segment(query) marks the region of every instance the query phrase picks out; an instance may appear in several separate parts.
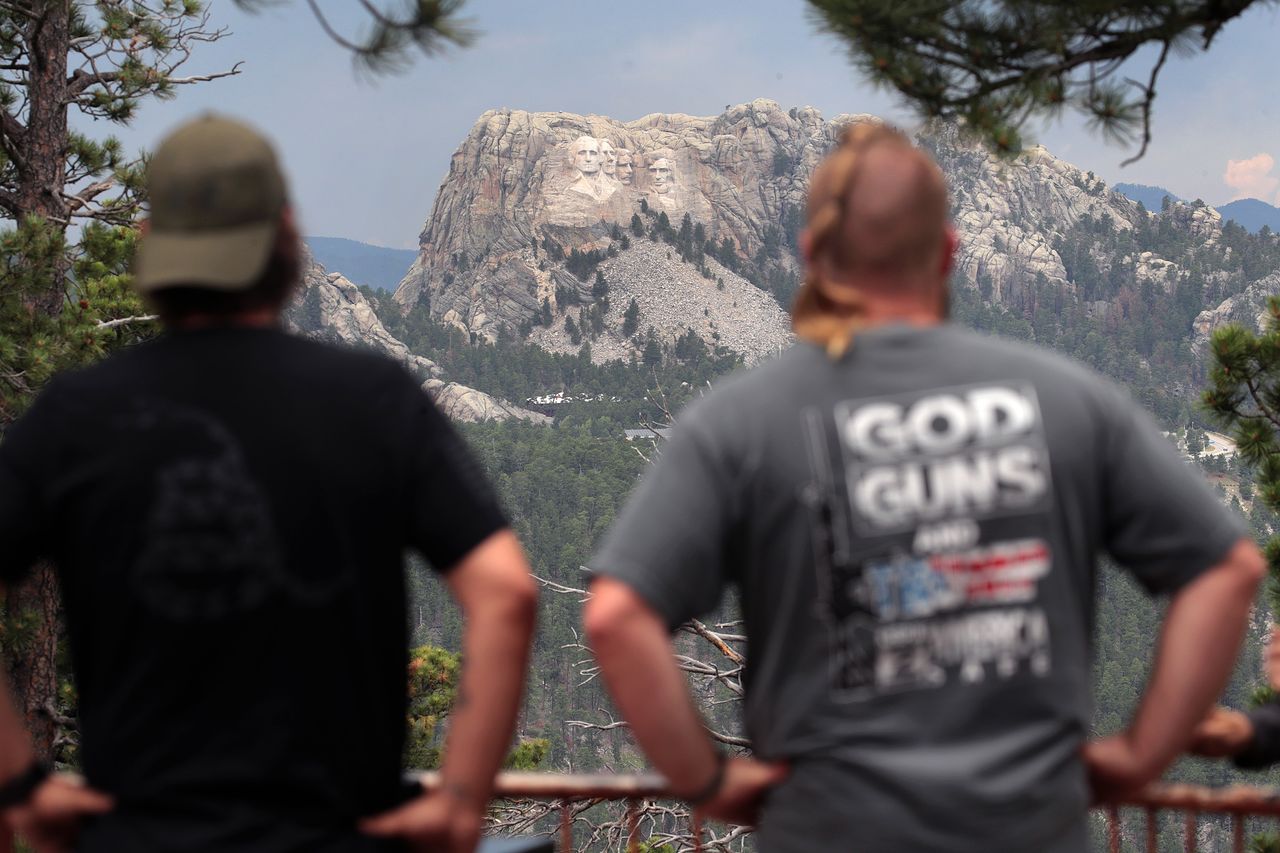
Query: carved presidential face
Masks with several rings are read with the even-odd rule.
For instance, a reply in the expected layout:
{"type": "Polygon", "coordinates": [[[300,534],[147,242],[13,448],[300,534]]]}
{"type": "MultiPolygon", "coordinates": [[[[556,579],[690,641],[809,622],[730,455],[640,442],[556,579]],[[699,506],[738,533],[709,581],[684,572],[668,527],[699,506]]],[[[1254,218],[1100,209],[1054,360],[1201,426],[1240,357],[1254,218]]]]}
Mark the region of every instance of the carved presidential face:
{"type": "Polygon", "coordinates": [[[591,136],[582,136],[571,145],[571,154],[574,167],[585,175],[598,173],[601,166],[601,153],[599,141],[591,136]]]}
{"type": "Polygon", "coordinates": [[[633,180],[634,170],[632,154],[626,149],[617,149],[616,154],[616,176],[620,182],[626,185],[631,185],[633,180]]]}
{"type": "Polygon", "coordinates": [[[611,177],[615,177],[618,158],[616,148],[606,139],[600,139],[600,150],[602,166],[602,171],[607,175],[611,177]]]}
{"type": "Polygon", "coordinates": [[[668,193],[672,187],[674,182],[673,164],[669,158],[658,158],[649,167],[649,171],[653,188],[655,192],[662,194],[668,193]]]}

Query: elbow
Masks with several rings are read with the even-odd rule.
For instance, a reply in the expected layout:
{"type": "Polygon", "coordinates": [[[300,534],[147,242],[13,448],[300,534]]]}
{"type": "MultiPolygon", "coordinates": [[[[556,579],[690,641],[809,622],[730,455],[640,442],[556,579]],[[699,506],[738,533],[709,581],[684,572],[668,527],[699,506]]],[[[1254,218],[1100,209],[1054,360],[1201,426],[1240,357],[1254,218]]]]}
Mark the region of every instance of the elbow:
{"type": "Polygon", "coordinates": [[[1240,565],[1239,570],[1243,579],[1252,591],[1256,591],[1266,578],[1268,570],[1267,560],[1253,541],[1249,540],[1236,547],[1244,552],[1239,558],[1240,565]]]}
{"type": "Polygon", "coordinates": [[[506,610],[513,621],[531,630],[536,620],[539,598],[539,589],[537,583],[530,574],[526,572],[521,576],[520,580],[513,582],[506,592],[506,610]]]}
{"type": "Polygon", "coordinates": [[[536,622],[539,594],[539,587],[531,575],[526,571],[511,573],[498,584],[494,584],[484,591],[483,596],[476,599],[471,608],[463,607],[469,618],[474,618],[490,626],[500,625],[518,630],[523,634],[531,634],[536,622]]]}
{"type": "Polygon", "coordinates": [[[630,588],[618,581],[602,577],[593,583],[591,589],[592,596],[585,606],[583,618],[585,632],[593,649],[598,650],[611,646],[644,611],[644,607],[636,595],[630,588]]]}
{"type": "Polygon", "coordinates": [[[1230,572],[1230,576],[1234,578],[1242,594],[1252,600],[1267,575],[1268,568],[1266,559],[1253,541],[1245,539],[1235,545],[1220,568],[1230,572]]]}

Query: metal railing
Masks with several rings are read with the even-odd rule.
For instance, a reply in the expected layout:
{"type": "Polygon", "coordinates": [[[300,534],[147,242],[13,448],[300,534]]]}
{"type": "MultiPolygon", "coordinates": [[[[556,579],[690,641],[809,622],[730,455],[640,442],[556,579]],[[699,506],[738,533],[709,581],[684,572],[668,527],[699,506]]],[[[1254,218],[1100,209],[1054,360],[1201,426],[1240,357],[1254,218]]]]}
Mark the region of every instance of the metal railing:
{"type": "MultiPolygon", "coordinates": [[[[1232,853],[1245,853],[1247,841],[1246,819],[1250,817],[1280,818],[1280,790],[1242,786],[1218,789],[1178,784],[1157,784],[1135,794],[1098,807],[1107,819],[1109,853],[1121,853],[1121,808],[1137,808],[1146,812],[1145,847],[1148,853],[1171,853],[1158,849],[1158,816],[1161,811],[1182,811],[1184,818],[1184,851],[1196,853],[1199,842],[1198,826],[1201,815],[1226,815],[1232,819],[1232,853]]],[[[559,814],[558,829],[561,852],[573,850],[573,805],[586,801],[614,801],[627,803],[628,851],[639,850],[640,813],[646,800],[672,800],[663,778],[653,775],[587,775],[509,772],[500,774],[495,784],[496,799],[530,799],[556,802],[559,814]]],[[[0,827],[0,853],[11,853],[14,844],[11,834],[0,827]]],[[[703,832],[695,817],[691,830],[696,850],[703,850],[703,832]]],[[[430,790],[440,783],[436,773],[424,773],[418,776],[425,789],[430,790]]]]}

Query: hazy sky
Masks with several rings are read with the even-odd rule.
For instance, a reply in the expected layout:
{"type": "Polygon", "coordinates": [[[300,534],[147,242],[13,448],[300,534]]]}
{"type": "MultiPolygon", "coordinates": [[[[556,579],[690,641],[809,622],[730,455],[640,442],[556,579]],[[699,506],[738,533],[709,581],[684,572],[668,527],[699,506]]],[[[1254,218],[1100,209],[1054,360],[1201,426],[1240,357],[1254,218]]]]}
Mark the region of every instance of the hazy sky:
{"type": "MultiPolygon", "coordinates": [[[[197,54],[188,69],[204,73],[244,60],[240,76],[182,90],[173,102],[149,104],[121,137],[132,148],[153,147],[162,134],[186,118],[212,108],[246,118],[264,129],[277,143],[292,179],[294,194],[305,232],[413,248],[453,153],[482,111],[499,107],[601,114],[627,121],[654,112],[717,115],[725,106],[764,96],[787,107],[812,105],[828,116],[862,111],[910,121],[891,96],[868,86],[853,70],[836,40],[816,33],[803,0],[664,0],[624,4],[542,0],[469,0],[465,12],[480,35],[472,47],[437,59],[417,59],[408,72],[372,80],[355,72],[348,56],[326,38],[300,0],[252,16],[239,12],[229,0],[211,0],[214,18],[234,33],[197,54]]],[[[1210,53],[1171,60],[1159,86],[1152,147],[1144,160],[1121,170],[1129,149],[1107,145],[1075,114],[1032,134],[1053,152],[1109,180],[1161,185],[1179,195],[1219,204],[1243,196],[1280,202],[1280,96],[1275,93],[1275,54],[1280,41],[1280,9],[1272,6],[1251,11],[1222,32],[1210,53]]],[[[362,24],[354,0],[319,0],[349,32],[362,24]]]]}

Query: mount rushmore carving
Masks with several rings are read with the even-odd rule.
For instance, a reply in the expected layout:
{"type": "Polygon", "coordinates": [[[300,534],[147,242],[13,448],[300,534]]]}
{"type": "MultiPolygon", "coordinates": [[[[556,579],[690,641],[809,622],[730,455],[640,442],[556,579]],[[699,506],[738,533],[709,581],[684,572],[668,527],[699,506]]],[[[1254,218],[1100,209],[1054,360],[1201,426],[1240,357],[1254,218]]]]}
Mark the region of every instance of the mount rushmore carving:
{"type": "MultiPolygon", "coordinates": [[[[624,147],[617,147],[608,139],[583,135],[566,145],[566,160],[572,173],[572,181],[564,188],[564,192],[585,196],[597,202],[606,202],[621,190],[634,190],[651,205],[674,212],[685,208],[679,188],[675,161],[670,151],[660,150],[648,154],[648,166],[643,165],[647,155],[636,154],[624,147]],[[647,172],[648,179],[638,188],[635,179],[637,163],[647,172]]],[[[570,203],[579,201],[571,196],[570,203]]]]}

